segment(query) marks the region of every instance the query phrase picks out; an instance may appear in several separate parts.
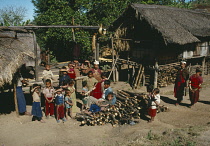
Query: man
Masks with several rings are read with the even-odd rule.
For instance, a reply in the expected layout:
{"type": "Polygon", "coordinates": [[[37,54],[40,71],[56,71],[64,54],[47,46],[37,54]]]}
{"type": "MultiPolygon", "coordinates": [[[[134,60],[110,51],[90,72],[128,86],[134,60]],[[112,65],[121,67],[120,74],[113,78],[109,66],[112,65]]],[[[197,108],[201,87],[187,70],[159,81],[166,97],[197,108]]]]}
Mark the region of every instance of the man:
{"type": "Polygon", "coordinates": [[[199,94],[201,86],[201,85],[203,82],[203,78],[201,76],[202,71],[198,68],[196,70],[196,74],[192,74],[194,75],[190,76],[189,81],[189,95],[191,103],[191,107],[190,105],[191,108],[199,99],[199,94]]]}
{"type": "Polygon", "coordinates": [[[174,91],[174,95],[176,99],[177,97],[177,100],[175,104],[176,106],[180,104],[183,99],[184,93],[184,91],[187,85],[187,83],[186,83],[189,77],[189,72],[186,68],[186,63],[185,61],[181,61],[180,66],[182,67],[178,70],[175,82],[174,91]]]}
{"type": "Polygon", "coordinates": [[[90,70],[93,72],[93,76],[99,81],[101,80],[101,70],[99,68],[99,61],[95,61],[94,63],[94,67],[90,70]]]}

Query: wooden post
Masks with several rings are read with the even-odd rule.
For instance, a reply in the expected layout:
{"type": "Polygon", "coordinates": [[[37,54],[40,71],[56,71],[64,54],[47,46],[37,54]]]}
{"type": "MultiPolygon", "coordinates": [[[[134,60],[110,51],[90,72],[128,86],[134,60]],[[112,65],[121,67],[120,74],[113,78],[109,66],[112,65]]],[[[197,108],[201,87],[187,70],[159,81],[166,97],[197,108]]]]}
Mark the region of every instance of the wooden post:
{"type": "Polygon", "coordinates": [[[158,70],[157,72],[158,68],[158,62],[156,60],[155,64],[155,68],[154,79],[154,88],[157,88],[158,76],[158,70]]]}
{"type": "Polygon", "coordinates": [[[35,61],[35,81],[38,81],[39,80],[38,71],[38,61],[37,48],[37,44],[35,32],[33,32],[33,37],[34,47],[35,61]]]}
{"type": "Polygon", "coordinates": [[[205,72],[205,58],[204,56],[202,63],[202,73],[204,76],[205,72]]]}
{"type": "Polygon", "coordinates": [[[47,53],[48,57],[48,61],[47,59],[49,65],[50,63],[50,51],[48,47],[48,55],[47,53]]]}
{"type": "Polygon", "coordinates": [[[13,91],[14,95],[15,109],[17,117],[19,117],[19,112],[18,107],[17,96],[16,91],[17,93],[16,88],[16,83],[14,83],[13,91]]]}
{"type": "Polygon", "coordinates": [[[96,48],[96,56],[95,60],[99,61],[99,43],[97,41],[96,48]]]}
{"type": "Polygon", "coordinates": [[[127,61],[128,65],[127,63],[128,67],[128,82],[130,82],[130,71],[129,60],[129,56],[127,57],[128,63],[127,61]]]}
{"type": "Polygon", "coordinates": [[[116,81],[115,76],[115,69],[114,65],[115,67],[114,61],[115,63],[114,54],[114,50],[113,41],[113,37],[112,36],[111,41],[112,55],[112,62],[113,76],[113,81],[115,82],[116,81]]]}

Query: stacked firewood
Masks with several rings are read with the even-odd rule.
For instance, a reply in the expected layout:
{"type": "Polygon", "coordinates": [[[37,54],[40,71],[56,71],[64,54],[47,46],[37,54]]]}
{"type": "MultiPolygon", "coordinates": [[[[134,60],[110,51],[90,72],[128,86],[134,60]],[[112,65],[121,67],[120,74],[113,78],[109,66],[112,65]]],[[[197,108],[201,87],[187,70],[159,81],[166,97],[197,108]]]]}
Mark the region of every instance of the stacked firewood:
{"type": "Polygon", "coordinates": [[[118,90],[116,95],[117,99],[116,104],[113,106],[111,106],[102,111],[94,113],[90,115],[85,113],[76,115],[76,119],[79,121],[81,121],[81,125],[85,125],[86,124],[92,126],[99,125],[103,125],[107,123],[111,123],[114,126],[118,124],[128,124],[136,119],[138,119],[140,118],[140,114],[141,104],[140,104],[142,100],[146,97],[145,94],[138,94],[138,96],[135,96],[131,97],[131,95],[126,92],[119,90],[118,90]]]}
{"type": "Polygon", "coordinates": [[[176,78],[177,71],[178,71],[176,66],[164,66],[159,69],[158,78],[158,87],[165,87],[169,85],[174,83],[176,78]]]}
{"type": "MultiPolygon", "coordinates": [[[[113,126],[114,127],[119,124],[121,125],[126,124],[131,124],[132,121],[133,123],[135,119],[140,119],[140,110],[143,109],[147,109],[146,99],[147,101],[148,97],[146,94],[137,94],[124,91],[120,90],[118,90],[116,95],[117,99],[116,104],[113,106],[111,106],[102,111],[90,114],[84,113],[78,114],[76,115],[76,119],[81,122],[81,125],[87,125],[91,126],[100,125],[104,125],[108,123],[111,123],[113,126]]],[[[168,109],[167,107],[161,106],[160,105],[159,112],[167,111],[168,109]]]]}

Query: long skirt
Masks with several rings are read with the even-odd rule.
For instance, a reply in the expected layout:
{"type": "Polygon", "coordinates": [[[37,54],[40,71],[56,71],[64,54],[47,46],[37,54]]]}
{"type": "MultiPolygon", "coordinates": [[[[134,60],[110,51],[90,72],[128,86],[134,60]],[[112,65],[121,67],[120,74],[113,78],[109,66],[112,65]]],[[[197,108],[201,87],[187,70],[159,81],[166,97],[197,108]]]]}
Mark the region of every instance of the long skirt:
{"type": "Polygon", "coordinates": [[[26,102],[25,97],[23,93],[22,87],[18,86],[20,87],[16,87],[16,94],[17,98],[18,106],[19,113],[23,113],[26,112],[26,102]]]}
{"type": "Polygon", "coordinates": [[[182,83],[178,82],[179,83],[175,83],[174,92],[174,97],[177,98],[177,101],[180,102],[183,100],[184,92],[184,90],[186,83],[182,83]]]}
{"type": "Polygon", "coordinates": [[[33,116],[32,119],[32,121],[38,120],[39,122],[41,120],[43,115],[42,114],[40,102],[33,102],[32,107],[32,111],[31,112],[33,116]]]}
{"type": "Polygon", "coordinates": [[[101,86],[101,82],[98,82],[95,87],[96,87],[95,90],[93,90],[90,94],[90,96],[92,96],[96,98],[97,99],[98,99],[102,98],[102,91],[101,86]]]}
{"type": "Polygon", "coordinates": [[[38,117],[42,117],[43,116],[42,113],[40,102],[33,102],[32,107],[31,115],[32,114],[34,116],[38,117]]]}
{"type": "Polygon", "coordinates": [[[149,108],[148,111],[149,116],[154,117],[156,116],[157,110],[158,109],[153,109],[149,108]]]}
{"type": "Polygon", "coordinates": [[[193,105],[198,102],[199,98],[199,90],[197,90],[193,92],[191,91],[189,92],[190,102],[191,100],[191,105],[193,105]]]}

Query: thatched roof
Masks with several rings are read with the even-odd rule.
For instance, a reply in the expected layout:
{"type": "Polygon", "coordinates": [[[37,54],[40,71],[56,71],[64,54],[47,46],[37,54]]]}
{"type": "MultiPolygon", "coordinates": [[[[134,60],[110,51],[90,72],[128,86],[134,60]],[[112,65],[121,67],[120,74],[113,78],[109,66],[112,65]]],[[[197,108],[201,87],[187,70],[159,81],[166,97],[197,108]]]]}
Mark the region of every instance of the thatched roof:
{"type": "Polygon", "coordinates": [[[34,58],[34,51],[33,34],[30,33],[25,30],[16,30],[0,27],[0,87],[4,85],[6,83],[11,83],[14,74],[21,65],[25,63],[29,58],[30,57],[34,58]],[[15,38],[15,31],[20,33],[17,33],[17,38],[15,38]]]}
{"type": "Polygon", "coordinates": [[[166,44],[171,43],[182,45],[197,42],[199,42],[200,37],[209,37],[210,35],[210,13],[205,13],[192,10],[177,8],[166,6],[155,5],[135,4],[131,4],[119,18],[113,23],[112,27],[109,27],[113,30],[120,29],[121,24],[125,21],[126,21],[126,17],[125,16],[133,15],[134,14],[129,14],[131,9],[134,13],[135,17],[139,20],[146,20],[151,27],[152,28],[157,30],[162,36],[166,44]]]}

